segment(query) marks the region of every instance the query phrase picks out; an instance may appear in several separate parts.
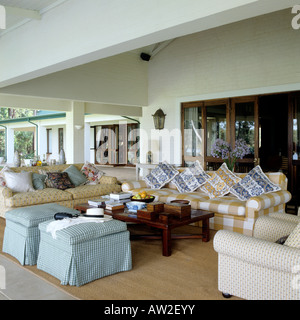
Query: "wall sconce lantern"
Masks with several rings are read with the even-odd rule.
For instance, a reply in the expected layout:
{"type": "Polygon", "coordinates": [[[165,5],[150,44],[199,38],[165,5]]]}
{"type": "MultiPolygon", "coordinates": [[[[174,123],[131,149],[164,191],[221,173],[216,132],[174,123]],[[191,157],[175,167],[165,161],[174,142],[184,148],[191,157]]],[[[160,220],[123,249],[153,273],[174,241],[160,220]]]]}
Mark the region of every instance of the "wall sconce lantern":
{"type": "Polygon", "coordinates": [[[161,110],[163,109],[158,109],[153,116],[154,123],[155,129],[160,130],[164,129],[165,118],[166,114],[165,115],[163,111],[161,110]]]}

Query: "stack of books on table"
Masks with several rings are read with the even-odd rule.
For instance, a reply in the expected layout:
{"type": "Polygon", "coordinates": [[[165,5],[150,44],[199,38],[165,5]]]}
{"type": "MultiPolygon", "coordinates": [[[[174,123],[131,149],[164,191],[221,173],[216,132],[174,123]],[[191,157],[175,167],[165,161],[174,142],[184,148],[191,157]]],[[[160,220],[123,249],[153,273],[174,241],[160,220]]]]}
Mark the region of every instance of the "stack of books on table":
{"type": "Polygon", "coordinates": [[[132,195],[131,193],[121,192],[119,193],[111,193],[110,195],[110,199],[113,200],[123,203],[125,203],[131,201],[131,197],[132,195]]]}
{"type": "Polygon", "coordinates": [[[123,203],[119,202],[116,202],[112,203],[106,204],[106,210],[111,210],[111,211],[124,209],[124,207],[125,207],[123,203]]]}
{"type": "Polygon", "coordinates": [[[100,197],[102,198],[92,200],[88,200],[88,204],[91,206],[98,207],[104,207],[108,204],[116,202],[115,201],[110,199],[110,197],[100,197]]]}

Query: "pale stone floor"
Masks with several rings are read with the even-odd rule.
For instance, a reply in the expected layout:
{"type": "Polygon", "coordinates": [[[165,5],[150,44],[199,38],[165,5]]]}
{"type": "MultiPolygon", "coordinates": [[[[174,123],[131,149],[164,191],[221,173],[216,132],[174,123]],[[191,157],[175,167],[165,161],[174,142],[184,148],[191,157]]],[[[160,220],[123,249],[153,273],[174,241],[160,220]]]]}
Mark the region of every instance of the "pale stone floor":
{"type": "MultiPolygon", "coordinates": [[[[0,300],[75,300],[77,299],[71,296],[27,270],[3,256],[0,255],[0,270],[1,274],[0,285],[0,300]]],[[[135,180],[135,168],[113,167],[105,167],[101,166],[100,169],[105,172],[106,175],[116,176],[119,181],[130,180],[135,180]]]]}

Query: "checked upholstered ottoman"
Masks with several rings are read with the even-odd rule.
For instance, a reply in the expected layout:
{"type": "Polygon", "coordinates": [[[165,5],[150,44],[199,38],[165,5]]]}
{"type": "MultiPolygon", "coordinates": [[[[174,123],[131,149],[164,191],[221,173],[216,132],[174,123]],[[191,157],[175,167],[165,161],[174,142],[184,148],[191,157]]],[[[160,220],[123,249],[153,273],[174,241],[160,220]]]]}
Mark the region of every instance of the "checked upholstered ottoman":
{"type": "Polygon", "coordinates": [[[36,265],[39,250],[40,234],[38,227],[39,223],[49,220],[52,220],[55,214],[59,212],[65,212],[73,214],[79,214],[77,210],[72,209],[53,203],[47,204],[18,208],[6,212],[6,225],[4,233],[3,246],[3,252],[10,254],[14,257],[23,265],[36,265]]]}
{"type": "Polygon", "coordinates": [[[51,232],[47,232],[47,227],[50,222],[44,222],[39,225],[41,236],[39,255],[37,264],[37,268],[46,272],[59,279],[62,285],[73,285],[80,286],[100,278],[120,272],[131,270],[132,266],[131,251],[131,246],[126,223],[114,219],[102,223],[90,222],[77,224],[57,231],[55,237],[52,236],[51,232]]]}

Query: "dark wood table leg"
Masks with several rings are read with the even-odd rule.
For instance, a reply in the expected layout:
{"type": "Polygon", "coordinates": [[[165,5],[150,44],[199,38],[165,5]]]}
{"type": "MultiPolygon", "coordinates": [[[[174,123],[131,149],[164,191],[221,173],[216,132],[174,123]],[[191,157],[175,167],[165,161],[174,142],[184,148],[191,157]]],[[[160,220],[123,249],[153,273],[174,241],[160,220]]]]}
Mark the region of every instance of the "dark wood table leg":
{"type": "Polygon", "coordinates": [[[171,229],[167,228],[162,230],[162,250],[163,256],[170,256],[171,254],[171,229]]]}
{"type": "Polygon", "coordinates": [[[205,219],[203,219],[202,222],[202,228],[203,234],[202,241],[204,242],[208,242],[210,239],[209,221],[209,218],[205,219]]]}

